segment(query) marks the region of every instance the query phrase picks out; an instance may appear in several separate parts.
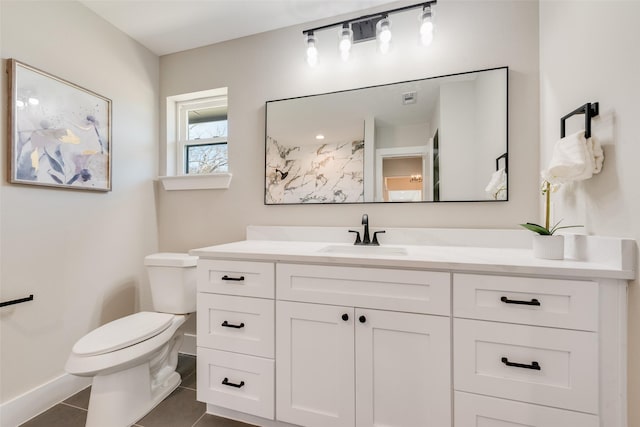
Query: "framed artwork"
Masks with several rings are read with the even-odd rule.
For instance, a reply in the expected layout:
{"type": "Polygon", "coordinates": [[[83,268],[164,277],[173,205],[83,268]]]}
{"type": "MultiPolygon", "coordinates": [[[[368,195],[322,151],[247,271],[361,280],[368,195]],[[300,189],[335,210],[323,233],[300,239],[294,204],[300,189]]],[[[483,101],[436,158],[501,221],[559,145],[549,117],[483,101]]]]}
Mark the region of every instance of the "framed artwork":
{"type": "Polygon", "coordinates": [[[9,182],[14,183],[83,190],[111,191],[111,100],[81,87],[13,59],[8,59],[10,92],[9,182]]]}

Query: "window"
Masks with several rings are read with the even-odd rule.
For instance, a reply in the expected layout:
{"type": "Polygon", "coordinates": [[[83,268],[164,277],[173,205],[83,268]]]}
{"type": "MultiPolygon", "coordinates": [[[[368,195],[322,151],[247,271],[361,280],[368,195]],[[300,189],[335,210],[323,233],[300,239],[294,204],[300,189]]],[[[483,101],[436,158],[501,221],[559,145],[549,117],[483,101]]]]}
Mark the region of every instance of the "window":
{"type": "Polygon", "coordinates": [[[176,148],[177,170],[179,175],[196,174],[228,173],[228,153],[227,138],[228,132],[227,109],[227,95],[211,97],[194,99],[177,102],[176,106],[177,122],[177,141],[176,148]]]}

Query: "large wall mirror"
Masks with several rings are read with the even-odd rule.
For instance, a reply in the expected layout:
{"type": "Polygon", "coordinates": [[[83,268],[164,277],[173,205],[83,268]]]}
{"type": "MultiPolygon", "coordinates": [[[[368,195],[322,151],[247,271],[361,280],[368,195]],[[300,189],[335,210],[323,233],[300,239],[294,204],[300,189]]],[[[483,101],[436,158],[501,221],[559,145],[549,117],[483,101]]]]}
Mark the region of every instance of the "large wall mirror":
{"type": "Polygon", "coordinates": [[[507,171],[508,67],[497,68],[364,88],[266,102],[265,204],[407,202],[492,201],[507,200],[507,171]]]}

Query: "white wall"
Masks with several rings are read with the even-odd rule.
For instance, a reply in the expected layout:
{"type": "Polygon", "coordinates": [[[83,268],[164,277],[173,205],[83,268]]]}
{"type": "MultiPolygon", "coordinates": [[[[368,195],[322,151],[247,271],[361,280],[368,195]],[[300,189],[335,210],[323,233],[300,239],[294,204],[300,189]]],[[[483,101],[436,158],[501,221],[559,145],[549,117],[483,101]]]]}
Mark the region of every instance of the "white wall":
{"type": "MultiPolygon", "coordinates": [[[[426,226],[514,228],[538,211],[537,181],[538,167],[536,159],[538,155],[538,4],[530,1],[450,1],[438,3],[438,30],[433,45],[426,49],[418,47],[415,33],[418,10],[407,18],[409,35],[406,42],[400,42],[402,25],[394,20],[394,50],[386,56],[375,54],[375,42],[355,45],[351,60],[346,63],[340,62],[335,45],[336,35],[333,31],[317,32],[321,60],[316,68],[309,68],[304,60],[303,29],[313,27],[316,23],[274,31],[161,57],[161,100],[168,96],[223,86],[229,87],[229,165],[234,177],[229,190],[177,192],[160,191],[158,205],[160,245],[163,250],[186,250],[191,248],[242,239],[247,225],[358,225],[362,213],[368,213],[372,226],[426,226]],[[495,67],[510,66],[510,160],[513,166],[510,201],[505,203],[457,203],[385,205],[381,204],[349,205],[263,206],[264,158],[264,103],[270,100],[495,67]]],[[[161,163],[166,158],[161,152],[161,163]]]]}
{"type": "MultiPolygon", "coordinates": [[[[560,117],[587,102],[599,101],[601,115],[593,121],[592,134],[603,144],[605,159],[602,173],[589,180],[567,186],[553,197],[556,219],[564,218],[565,224],[584,224],[587,232],[595,234],[630,237],[640,241],[640,170],[638,163],[640,156],[640,136],[638,122],[640,115],[640,57],[639,53],[640,30],[640,3],[631,1],[557,2],[540,1],[540,45],[541,165],[545,168],[550,158],[551,148],[559,137],[560,117]]],[[[629,350],[628,354],[629,426],[640,426],[640,368],[637,362],[640,358],[640,295],[637,280],[629,288],[629,350]]],[[[567,121],[567,134],[584,127],[583,116],[578,116],[567,121]]]]}
{"type": "Polygon", "coordinates": [[[425,146],[432,132],[429,122],[413,124],[399,125],[401,124],[377,126],[375,132],[376,142],[375,147],[379,149],[382,148],[393,148],[413,146],[425,146]]]}
{"type": "Polygon", "coordinates": [[[112,100],[113,191],[108,193],[83,192],[8,184],[5,179],[0,186],[1,223],[1,300],[8,300],[34,294],[34,301],[0,311],[0,402],[4,403],[63,374],[66,359],[74,342],[89,331],[106,322],[148,306],[148,293],[143,261],[145,255],[157,250],[157,228],[152,180],[157,174],[159,59],[77,2],[59,1],[30,2],[2,0],[0,4],[0,41],[3,71],[0,78],[2,90],[0,176],[7,177],[6,81],[5,58],[14,58],[94,91],[112,100]]]}
{"type": "MultiPolygon", "coordinates": [[[[469,185],[469,182],[475,183],[479,180],[476,171],[477,152],[476,135],[476,104],[475,85],[474,81],[460,81],[441,85],[440,96],[439,159],[440,193],[440,200],[468,200],[483,199],[483,192],[478,193],[474,187],[469,185]]],[[[488,173],[486,181],[491,177],[488,173]]]]}

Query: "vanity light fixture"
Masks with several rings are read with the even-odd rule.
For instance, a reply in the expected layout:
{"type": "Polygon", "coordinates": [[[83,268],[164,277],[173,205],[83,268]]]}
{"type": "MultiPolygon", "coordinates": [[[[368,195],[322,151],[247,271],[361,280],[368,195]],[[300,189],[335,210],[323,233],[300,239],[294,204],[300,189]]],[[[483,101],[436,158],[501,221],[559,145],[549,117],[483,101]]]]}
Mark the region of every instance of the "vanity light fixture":
{"type": "Polygon", "coordinates": [[[318,61],[317,37],[314,32],[340,26],[340,31],[338,35],[338,48],[341,57],[344,61],[348,60],[351,51],[354,44],[371,40],[377,40],[380,53],[387,53],[390,49],[390,45],[392,36],[390,14],[417,8],[422,8],[419,18],[420,22],[419,33],[422,44],[427,45],[433,41],[433,7],[437,2],[437,0],[428,1],[385,11],[318,27],[302,31],[305,37],[306,57],[308,64],[313,67],[318,61]]]}

